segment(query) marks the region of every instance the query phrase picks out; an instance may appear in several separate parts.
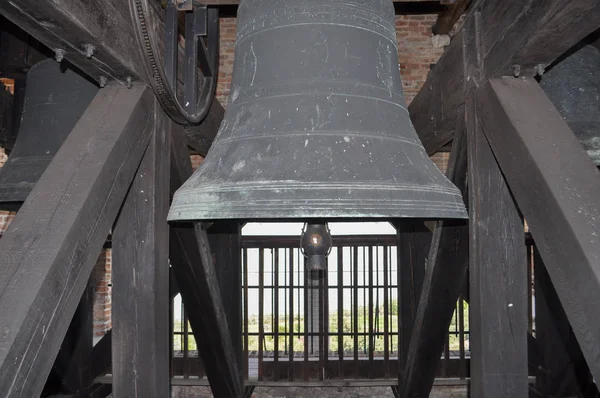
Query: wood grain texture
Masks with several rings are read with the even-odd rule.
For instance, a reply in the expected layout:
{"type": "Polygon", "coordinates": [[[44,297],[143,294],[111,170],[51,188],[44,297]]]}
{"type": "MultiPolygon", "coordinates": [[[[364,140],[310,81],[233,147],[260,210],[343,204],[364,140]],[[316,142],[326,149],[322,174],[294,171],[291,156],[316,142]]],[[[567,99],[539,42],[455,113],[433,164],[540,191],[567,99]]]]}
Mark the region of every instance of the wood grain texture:
{"type": "Polygon", "coordinates": [[[600,17],[600,4],[595,0],[573,0],[566,2],[562,0],[507,0],[503,1],[489,0],[474,0],[462,28],[462,33],[457,34],[430,73],[428,79],[409,107],[411,118],[422,142],[430,155],[452,139],[456,128],[457,112],[478,85],[493,77],[513,75],[513,65],[520,65],[521,76],[535,76],[537,65],[548,66],[567,50],[598,28],[600,17]],[[473,69],[479,69],[479,76],[473,77],[473,69]],[[444,95],[444,87],[453,95],[444,95]],[[458,85],[457,81],[462,81],[462,88],[458,85]]]}
{"type": "Polygon", "coordinates": [[[586,396],[585,392],[589,387],[596,389],[590,382],[590,372],[562,306],[538,250],[535,250],[535,323],[536,340],[539,354],[539,367],[535,368],[536,382],[535,388],[544,396],[563,397],[586,396]]]}
{"type": "Polygon", "coordinates": [[[113,394],[117,397],[164,397],[170,394],[169,379],[169,272],[168,251],[169,243],[167,217],[169,205],[169,158],[171,121],[155,99],[153,112],[150,116],[153,136],[141,162],[114,227],[112,235],[112,275],[113,279],[112,296],[112,352],[113,394]]]}
{"type": "MultiPolygon", "coordinates": [[[[229,326],[229,319],[239,319],[235,313],[228,314],[225,304],[225,299],[221,292],[221,283],[227,283],[224,278],[220,278],[220,273],[216,270],[211,253],[201,251],[200,241],[209,246],[208,235],[201,227],[195,228],[191,224],[175,223],[170,226],[170,257],[173,273],[176,279],[189,319],[207,375],[214,396],[233,397],[242,397],[244,392],[243,378],[238,340],[241,345],[241,336],[237,325],[229,326]]],[[[173,133],[171,167],[171,191],[174,192],[193,173],[182,129],[176,129],[173,133]]],[[[228,303],[235,302],[235,295],[227,299],[228,303]]],[[[241,306],[241,300],[236,304],[241,306]]],[[[241,327],[241,317],[238,325],[241,327]]]]}
{"type": "MultiPolygon", "coordinates": [[[[400,337],[400,358],[405,364],[408,353],[409,345],[417,311],[417,308],[421,294],[425,273],[427,257],[432,239],[432,233],[423,222],[414,222],[407,220],[402,220],[396,226],[397,230],[398,248],[397,252],[398,260],[398,267],[400,275],[400,294],[399,307],[401,320],[400,337]]],[[[399,367],[402,369],[404,364],[399,367]]]]}
{"type": "MultiPolygon", "coordinates": [[[[65,58],[89,75],[92,79],[99,81],[100,76],[115,79],[124,84],[128,76],[137,80],[146,78],[129,10],[128,2],[113,0],[13,0],[0,2],[0,13],[19,26],[51,49],[63,48],[66,52],[65,58]],[[93,44],[97,50],[91,59],[86,58],[84,44],[93,44]]],[[[156,34],[162,35],[161,30],[157,30],[156,34]]],[[[156,10],[151,8],[151,12],[156,10]]]]}
{"type": "Polygon", "coordinates": [[[463,14],[471,2],[471,0],[457,0],[447,5],[445,10],[439,15],[434,26],[433,25],[432,32],[435,34],[443,35],[444,34],[449,34],[452,29],[456,23],[463,14]]]}
{"type": "Polygon", "coordinates": [[[152,95],[145,86],[134,85],[133,89],[111,86],[101,90],[68,137],[30,194],[0,242],[0,315],[3,331],[0,335],[0,389],[5,397],[26,397],[39,396],[68,327],[111,227],[135,173],[151,135],[149,123],[153,110],[152,95]]]}
{"type": "Polygon", "coordinates": [[[528,393],[527,335],[528,331],[527,272],[523,222],[490,147],[481,129],[476,115],[469,114],[469,118],[476,118],[469,122],[468,137],[468,176],[470,215],[469,227],[470,325],[471,375],[470,392],[472,396],[484,398],[497,397],[527,397],[528,393]]]}
{"type": "MultiPolygon", "coordinates": [[[[430,248],[422,291],[417,309],[400,390],[401,397],[428,397],[432,388],[449,328],[464,281],[468,265],[468,224],[463,221],[438,221],[434,230],[430,248]]],[[[466,197],[467,146],[464,120],[453,142],[447,175],[466,197]]]]}
{"type": "Polygon", "coordinates": [[[600,173],[549,99],[534,79],[499,78],[489,82],[477,92],[478,108],[485,133],[522,213],[527,220],[530,229],[575,334],[592,372],[596,380],[600,380],[600,347],[597,343],[597,338],[600,334],[600,320],[595,304],[600,298],[600,173]]]}

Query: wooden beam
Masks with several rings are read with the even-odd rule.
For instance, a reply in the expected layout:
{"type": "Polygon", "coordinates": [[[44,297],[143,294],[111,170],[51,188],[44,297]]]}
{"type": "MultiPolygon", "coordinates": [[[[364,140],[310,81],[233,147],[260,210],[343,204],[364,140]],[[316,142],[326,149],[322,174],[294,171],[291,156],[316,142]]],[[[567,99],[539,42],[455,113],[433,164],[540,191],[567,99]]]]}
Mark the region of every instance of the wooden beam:
{"type": "Polygon", "coordinates": [[[124,203],[112,234],[112,273],[113,277],[112,298],[112,352],[113,394],[118,397],[164,397],[170,395],[169,374],[169,272],[168,251],[169,243],[167,217],[169,205],[169,162],[171,121],[155,99],[153,113],[150,117],[153,135],[124,203]]]}
{"type": "Polygon", "coordinates": [[[573,0],[566,2],[562,0],[533,1],[511,0],[474,0],[461,32],[455,36],[446,51],[431,71],[427,81],[410,105],[409,110],[414,126],[429,154],[435,153],[438,149],[451,140],[455,131],[459,110],[476,87],[492,77],[513,75],[513,65],[519,65],[521,76],[535,76],[539,65],[547,67],[567,50],[598,28],[600,17],[600,3],[594,0],[573,0]],[[474,76],[472,71],[481,67],[480,76],[474,76]]]}
{"type": "Polygon", "coordinates": [[[418,305],[422,290],[426,267],[427,257],[432,239],[432,233],[423,222],[414,222],[403,220],[396,224],[397,232],[398,248],[397,252],[400,288],[399,306],[400,316],[400,354],[401,362],[400,369],[402,369],[408,355],[409,345],[417,311],[418,305]]]}
{"type": "Polygon", "coordinates": [[[584,358],[568,320],[547,272],[537,248],[534,255],[535,273],[535,329],[540,358],[539,367],[535,368],[536,382],[536,390],[540,392],[545,396],[560,397],[566,397],[585,396],[585,392],[590,386],[591,376],[584,358]]]}
{"type": "MultiPolygon", "coordinates": [[[[65,58],[98,82],[101,76],[117,80],[124,85],[128,76],[135,80],[147,80],[134,30],[135,28],[131,21],[129,6],[127,1],[109,0],[15,0],[0,2],[0,13],[44,44],[52,50],[61,49],[65,50],[65,58]],[[95,47],[94,55],[90,58],[86,57],[84,45],[90,44],[95,47]]],[[[163,41],[163,23],[158,23],[155,31],[159,40],[163,41]]],[[[150,6],[153,20],[158,17],[158,9],[150,6]]],[[[153,0],[148,3],[154,6],[153,0]]]]}
{"type": "Polygon", "coordinates": [[[595,379],[600,381],[600,346],[595,342],[600,333],[600,318],[594,303],[600,300],[600,215],[600,173],[582,148],[577,139],[536,81],[532,79],[499,78],[489,82],[477,92],[478,108],[485,133],[522,213],[525,217],[568,318],[595,379]]]}
{"type": "Polygon", "coordinates": [[[472,395],[478,397],[527,397],[528,391],[527,335],[528,331],[527,276],[527,266],[523,222],[499,167],[482,131],[475,114],[474,128],[468,130],[468,176],[470,215],[469,229],[470,233],[469,263],[470,287],[470,348],[471,352],[470,389],[472,395]]]}
{"type": "Polygon", "coordinates": [[[435,24],[432,28],[432,32],[437,35],[449,34],[456,23],[464,13],[470,4],[472,0],[454,0],[445,6],[445,9],[438,17],[435,24]]]}
{"type": "Polygon", "coordinates": [[[45,386],[43,396],[51,393],[74,394],[84,389],[92,383],[94,376],[91,371],[93,364],[92,360],[93,340],[93,305],[95,281],[93,272],[64,338],[53,367],[45,386]]]}
{"type": "Polygon", "coordinates": [[[4,397],[39,396],[66,332],[109,231],[125,196],[150,137],[149,121],[153,111],[152,95],[145,86],[134,85],[131,89],[114,86],[107,87],[99,92],[66,140],[32,191],[0,241],[0,316],[3,332],[0,336],[0,389],[4,397]]]}
{"type": "MultiPolygon", "coordinates": [[[[173,272],[176,278],[185,307],[212,390],[214,396],[242,397],[244,393],[243,377],[241,369],[241,363],[236,343],[232,339],[229,324],[229,320],[221,291],[219,277],[208,251],[203,253],[200,247],[201,241],[208,245],[208,238],[205,230],[183,223],[175,223],[171,225],[170,239],[170,258],[173,272]]],[[[173,192],[193,173],[183,132],[179,129],[173,132],[171,170],[171,188],[173,192]]]]}
{"type": "MultiPolygon", "coordinates": [[[[402,380],[400,385],[401,397],[422,397],[429,396],[435,378],[451,320],[462,288],[468,266],[468,224],[463,221],[441,221],[436,224],[431,243],[423,287],[418,306],[402,380]]],[[[451,152],[447,175],[466,197],[467,146],[465,128],[461,128],[455,138],[451,152]]]]}
{"type": "MultiPolygon", "coordinates": [[[[207,231],[218,281],[224,308],[227,316],[228,329],[240,372],[243,358],[242,331],[243,318],[242,313],[242,278],[241,271],[242,267],[241,250],[241,229],[240,224],[234,221],[221,221],[213,224],[207,231]]],[[[205,363],[205,367],[213,365],[205,363]]]]}

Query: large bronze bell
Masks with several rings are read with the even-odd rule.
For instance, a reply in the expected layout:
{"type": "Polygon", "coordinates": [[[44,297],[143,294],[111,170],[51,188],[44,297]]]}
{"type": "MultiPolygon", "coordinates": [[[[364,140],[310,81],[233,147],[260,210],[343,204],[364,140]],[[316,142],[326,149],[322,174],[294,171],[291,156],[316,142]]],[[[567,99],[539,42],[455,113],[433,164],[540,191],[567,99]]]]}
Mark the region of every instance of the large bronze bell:
{"type": "Polygon", "coordinates": [[[571,53],[543,75],[540,84],[546,93],[580,141],[582,145],[596,165],[600,165],[600,50],[592,45],[587,45],[571,53]]]}
{"type": "Polygon", "coordinates": [[[26,83],[25,98],[17,140],[8,160],[0,170],[0,208],[6,210],[14,210],[18,209],[42,174],[99,89],[96,85],[72,70],[66,69],[52,59],[48,59],[35,64],[28,73],[26,83]]]}
{"type": "Polygon", "coordinates": [[[168,220],[269,219],[439,218],[467,218],[460,191],[430,161],[410,121],[403,92],[399,68],[393,2],[389,0],[248,0],[241,2],[238,12],[238,27],[231,94],[223,123],[204,163],[175,194],[168,220]]]}

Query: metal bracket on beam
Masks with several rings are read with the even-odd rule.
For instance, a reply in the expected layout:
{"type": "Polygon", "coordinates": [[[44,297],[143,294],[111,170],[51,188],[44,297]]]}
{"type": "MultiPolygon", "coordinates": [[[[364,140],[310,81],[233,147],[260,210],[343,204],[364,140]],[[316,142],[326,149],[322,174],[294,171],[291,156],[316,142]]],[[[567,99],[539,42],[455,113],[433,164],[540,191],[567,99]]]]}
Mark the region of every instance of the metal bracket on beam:
{"type": "Polygon", "coordinates": [[[210,106],[214,92],[218,65],[219,41],[219,31],[218,8],[197,4],[192,0],[167,0],[165,32],[166,36],[164,61],[166,79],[173,93],[177,93],[177,74],[179,47],[178,12],[185,12],[185,44],[183,98],[183,108],[187,113],[192,114],[204,113],[210,106]],[[198,87],[198,66],[204,77],[201,88],[198,87]]]}

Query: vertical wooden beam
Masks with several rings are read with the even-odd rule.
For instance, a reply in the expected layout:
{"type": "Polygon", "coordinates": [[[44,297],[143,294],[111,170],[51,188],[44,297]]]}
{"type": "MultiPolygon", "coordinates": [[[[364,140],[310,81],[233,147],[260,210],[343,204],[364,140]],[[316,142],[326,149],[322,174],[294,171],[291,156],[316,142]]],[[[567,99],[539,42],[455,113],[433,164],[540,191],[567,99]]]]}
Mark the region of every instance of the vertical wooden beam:
{"type": "Polygon", "coordinates": [[[153,111],[152,96],[146,86],[135,85],[130,89],[119,86],[108,86],[99,92],[66,140],[30,194],[0,242],[0,317],[3,331],[0,335],[0,387],[3,397],[32,397],[39,396],[109,231],[120,208],[151,135],[149,118],[153,111]]]}
{"type": "Polygon", "coordinates": [[[169,300],[168,225],[166,221],[169,203],[169,159],[171,122],[155,100],[153,120],[153,136],[139,167],[113,231],[113,287],[112,292],[113,330],[112,334],[113,382],[113,396],[118,397],[164,397],[170,395],[169,376],[169,300]]]}
{"type": "MultiPolygon", "coordinates": [[[[241,333],[229,332],[228,316],[221,291],[221,283],[211,255],[201,248],[208,248],[208,239],[206,231],[186,223],[173,223],[170,228],[170,257],[173,273],[176,278],[182,298],[206,371],[213,395],[238,398],[243,396],[244,391],[240,352],[231,336],[236,335],[241,339],[241,333]],[[204,242],[202,247],[199,242],[204,242]]],[[[172,130],[171,187],[172,193],[193,173],[184,133],[179,127],[172,130]]],[[[218,255],[227,264],[227,255],[234,255],[224,250],[224,255],[218,255]]],[[[227,233],[224,238],[234,238],[234,235],[227,233]]],[[[229,283],[225,278],[221,278],[224,284],[229,283]]],[[[238,260],[231,259],[230,265],[238,260]]],[[[231,298],[231,302],[235,303],[235,298],[231,298]]]]}
{"type": "Polygon", "coordinates": [[[536,388],[543,396],[564,397],[584,396],[585,388],[590,386],[590,373],[562,306],[538,250],[535,249],[534,261],[535,287],[536,340],[539,354],[539,366],[536,370],[536,388]]]}
{"type": "Polygon", "coordinates": [[[600,332],[600,320],[596,304],[600,299],[600,173],[580,144],[578,140],[536,81],[532,79],[499,78],[492,80],[477,91],[478,110],[485,133],[521,211],[527,220],[530,230],[595,380],[600,380],[600,346],[596,343],[600,332]]]}
{"type": "Polygon", "coordinates": [[[239,223],[235,222],[217,222],[207,231],[214,262],[214,266],[220,289],[224,309],[226,314],[229,332],[238,365],[241,365],[243,356],[242,337],[242,299],[241,276],[241,229],[239,223]]]}
{"type": "Polygon", "coordinates": [[[432,28],[432,32],[437,35],[442,35],[449,34],[452,29],[456,23],[460,18],[468,7],[472,0],[452,0],[448,2],[449,4],[445,5],[445,9],[438,17],[435,24],[432,28]]]}
{"type": "MultiPolygon", "coordinates": [[[[418,305],[402,382],[400,397],[421,397],[428,396],[432,388],[443,348],[448,334],[448,330],[463,284],[468,266],[468,224],[464,221],[439,221],[436,225],[430,247],[422,293],[418,305]]],[[[460,190],[466,200],[466,185],[467,151],[464,117],[465,113],[461,112],[463,119],[453,143],[447,175],[460,190]]]]}
{"type": "Polygon", "coordinates": [[[400,297],[398,302],[401,320],[400,341],[400,347],[401,369],[405,366],[418,305],[422,290],[426,267],[427,256],[432,237],[432,233],[423,222],[405,220],[396,223],[398,247],[397,253],[398,257],[398,271],[400,275],[400,297]]]}
{"type": "Polygon", "coordinates": [[[523,223],[503,176],[480,126],[473,105],[469,104],[467,110],[472,128],[468,128],[468,143],[470,223],[470,269],[470,303],[471,395],[482,398],[501,397],[526,397],[528,393],[527,340],[527,266],[523,223]]]}

